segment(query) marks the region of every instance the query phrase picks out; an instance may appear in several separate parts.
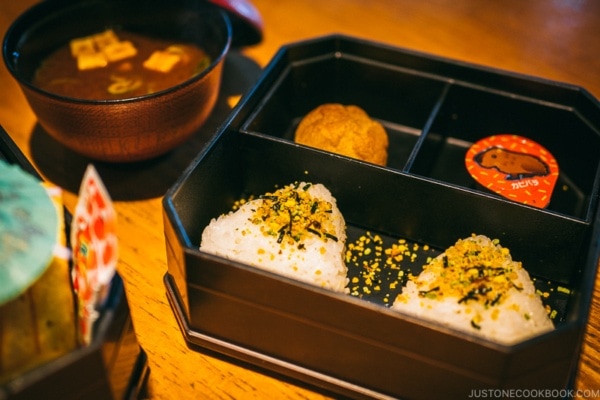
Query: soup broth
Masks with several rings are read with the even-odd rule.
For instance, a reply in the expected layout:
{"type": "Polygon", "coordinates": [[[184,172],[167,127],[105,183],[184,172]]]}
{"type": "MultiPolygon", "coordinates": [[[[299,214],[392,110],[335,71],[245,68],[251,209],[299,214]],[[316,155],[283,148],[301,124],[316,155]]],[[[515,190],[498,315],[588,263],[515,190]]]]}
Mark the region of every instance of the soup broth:
{"type": "Polygon", "coordinates": [[[33,83],[41,89],[60,95],[75,98],[93,100],[122,99],[150,94],[164,90],[183,82],[206,69],[210,64],[210,59],[206,52],[195,44],[175,42],[120,30],[117,35],[111,29],[99,34],[77,39],[55,51],[43,61],[34,76],[33,83]],[[106,56],[101,55],[103,49],[93,48],[108,37],[119,44],[106,49],[106,56]]]}

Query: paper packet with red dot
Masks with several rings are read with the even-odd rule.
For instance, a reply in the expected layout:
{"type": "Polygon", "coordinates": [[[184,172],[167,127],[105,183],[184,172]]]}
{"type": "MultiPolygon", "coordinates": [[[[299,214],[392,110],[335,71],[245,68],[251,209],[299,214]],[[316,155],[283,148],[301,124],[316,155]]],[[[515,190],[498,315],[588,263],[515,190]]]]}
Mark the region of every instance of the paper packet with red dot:
{"type": "Polygon", "coordinates": [[[95,168],[90,164],[86,170],[81,184],[78,201],[73,216],[71,231],[72,258],[73,262],[72,275],[74,289],[77,296],[80,340],[84,344],[89,344],[93,339],[93,326],[99,315],[99,310],[107,297],[112,279],[116,271],[118,244],[116,230],[116,214],[109,195],[95,168]]]}

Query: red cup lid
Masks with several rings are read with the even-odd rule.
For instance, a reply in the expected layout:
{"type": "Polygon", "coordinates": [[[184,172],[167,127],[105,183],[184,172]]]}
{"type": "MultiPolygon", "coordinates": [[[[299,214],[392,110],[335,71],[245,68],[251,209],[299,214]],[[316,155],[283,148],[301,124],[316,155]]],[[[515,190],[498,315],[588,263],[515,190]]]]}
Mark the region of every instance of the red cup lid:
{"type": "Polygon", "coordinates": [[[550,152],[541,145],[527,138],[509,134],[503,134],[484,138],[473,144],[467,152],[465,159],[466,168],[474,179],[483,186],[506,198],[525,204],[541,208],[545,208],[549,204],[553,190],[559,175],[558,163],[550,152]]]}
{"type": "Polygon", "coordinates": [[[258,9],[252,4],[250,0],[209,0],[209,2],[225,10],[229,16],[231,21],[233,34],[232,41],[232,46],[236,47],[241,46],[253,45],[258,43],[262,40],[264,23],[258,9]]]}

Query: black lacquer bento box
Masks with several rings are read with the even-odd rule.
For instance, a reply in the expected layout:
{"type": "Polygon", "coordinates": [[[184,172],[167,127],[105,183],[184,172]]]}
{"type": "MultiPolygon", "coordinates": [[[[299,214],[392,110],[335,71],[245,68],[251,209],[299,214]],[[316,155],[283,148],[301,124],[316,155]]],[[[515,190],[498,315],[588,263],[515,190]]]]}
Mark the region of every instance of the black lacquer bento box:
{"type": "Polygon", "coordinates": [[[477,389],[541,388],[559,389],[572,387],[598,264],[600,233],[598,198],[600,182],[600,103],[583,88],[454,61],[345,36],[333,35],[283,46],[267,67],[255,87],[245,96],[210,143],[163,198],[168,264],[165,280],[169,299],[189,346],[213,350],[243,362],[344,396],[388,398],[464,398],[477,389]],[[261,194],[295,181],[322,183],[332,192],[347,223],[349,241],[369,231],[442,250],[474,232],[499,239],[524,266],[539,285],[558,289],[545,301],[555,312],[555,330],[512,346],[502,345],[390,310],[379,298],[335,293],[198,251],[202,231],[211,219],[230,210],[234,201],[250,194],[261,194]],[[554,155],[561,169],[551,203],[544,209],[510,201],[478,185],[465,170],[464,157],[468,148],[478,139],[501,133],[519,134],[540,143],[554,155]],[[317,105],[333,102],[358,105],[384,125],[391,140],[386,168],[296,144],[292,139],[299,120],[317,105]]]}
{"type": "MultiPolygon", "coordinates": [[[[118,273],[113,277],[107,300],[99,312],[99,317],[93,326],[94,336],[93,341],[88,346],[80,348],[28,371],[18,377],[0,385],[0,400],[32,399],[125,399],[132,400],[145,396],[145,386],[149,373],[146,354],[139,344],[133,326],[127,299],[122,279],[118,273]]],[[[26,172],[38,177],[40,176],[1,126],[0,129],[0,160],[20,166],[26,172]]],[[[70,226],[70,214],[66,212],[66,226],[70,226]]]]}

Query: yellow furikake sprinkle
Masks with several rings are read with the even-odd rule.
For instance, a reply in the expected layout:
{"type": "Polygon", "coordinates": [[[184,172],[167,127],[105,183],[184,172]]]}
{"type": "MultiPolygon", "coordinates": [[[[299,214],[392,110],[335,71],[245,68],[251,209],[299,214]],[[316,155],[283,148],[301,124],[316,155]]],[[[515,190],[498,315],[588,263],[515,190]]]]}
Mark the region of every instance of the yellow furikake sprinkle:
{"type": "Polygon", "coordinates": [[[431,250],[429,246],[416,243],[410,243],[405,239],[385,238],[376,233],[366,231],[346,246],[345,261],[350,268],[352,274],[357,273],[351,278],[350,295],[360,297],[376,297],[385,304],[390,303],[390,296],[395,297],[395,291],[400,290],[407,278],[409,269],[413,266],[421,265],[418,257],[425,257],[427,252],[431,250]]]}
{"type": "MultiPolygon", "coordinates": [[[[521,264],[512,262],[508,249],[501,247],[496,239],[490,245],[482,244],[476,237],[457,241],[455,245],[448,248],[442,256],[434,259],[424,267],[424,271],[430,272],[436,279],[432,282],[428,282],[428,288],[419,292],[421,296],[434,299],[439,299],[446,297],[459,298],[458,303],[465,303],[469,301],[476,301],[488,306],[494,306],[501,303],[505,294],[512,288],[522,290],[516,283],[518,276],[514,268],[518,268],[521,264]]],[[[419,285],[419,276],[412,278],[419,285]]]]}
{"type": "Polygon", "coordinates": [[[234,211],[238,210],[238,209],[249,201],[252,201],[254,198],[254,196],[250,196],[248,199],[243,198],[235,201],[232,207],[233,212],[234,211]]]}
{"type": "Polygon", "coordinates": [[[312,184],[297,182],[272,192],[259,196],[260,204],[254,211],[252,222],[257,225],[261,225],[261,230],[265,235],[277,237],[277,242],[292,244],[299,242],[309,236],[315,236],[325,240],[338,240],[334,226],[331,220],[332,207],[331,203],[311,196],[308,191],[312,184]]]}

